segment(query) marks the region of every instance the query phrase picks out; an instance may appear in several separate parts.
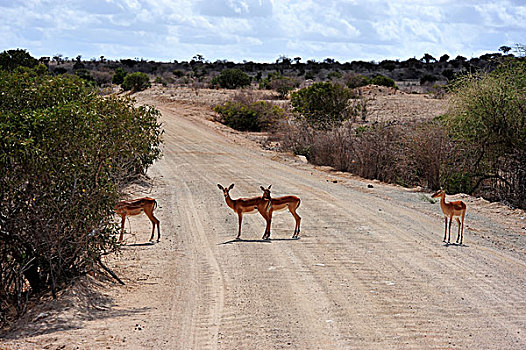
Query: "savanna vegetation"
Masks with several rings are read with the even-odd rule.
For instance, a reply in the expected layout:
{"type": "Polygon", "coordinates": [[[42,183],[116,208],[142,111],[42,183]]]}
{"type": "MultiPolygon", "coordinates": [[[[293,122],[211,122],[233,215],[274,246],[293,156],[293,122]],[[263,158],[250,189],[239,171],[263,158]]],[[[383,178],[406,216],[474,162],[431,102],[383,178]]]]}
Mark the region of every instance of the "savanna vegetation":
{"type": "Polygon", "coordinates": [[[28,300],[49,291],[56,297],[58,291],[77,277],[100,268],[102,256],[116,249],[113,207],[119,198],[123,187],[145,172],[152,163],[160,157],[161,129],[158,121],[159,111],[149,107],[135,107],[131,99],[112,96],[103,97],[83,79],[75,75],[49,75],[47,70],[25,66],[14,67],[2,65],[0,72],[0,195],[0,324],[6,324],[24,311],[28,300]]]}
{"type": "Polygon", "coordinates": [[[101,256],[117,249],[112,209],[123,187],[146,170],[160,156],[161,130],[158,120],[159,112],[149,107],[135,107],[132,100],[111,95],[102,98],[99,88],[120,86],[131,93],[148,88],[152,83],[161,85],[236,89],[245,88],[273,90],[279,102],[252,97],[252,93],[239,93],[230,101],[214,107],[218,120],[235,129],[246,131],[268,131],[283,150],[306,156],[314,164],[326,165],[364,177],[407,186],[420,186],[431,189],[444,188],[450,193],[466,192],[526,209],[526,73],[524,55],[514,56],[505,51],[470,59],[445,55],[437,59],[427,54],[418,60],[340,63],[328,58],[321,62],[281,57],[274,63],[207,61],[199,54],[188,62],[161,63],[134,59],[82,61],[80,56],[70,60],[57,54],[52,58],[33,59],[25,50],[9,50],[0,54],[0,214],[0,322],[6,322],[23,312],[29,298],[50,291],[53,295],[77,276],[99,269],[101,256]],[[367,101],[357,89],[371,83],[397,90],[409,81],[431,92],[438,84],[450,97],[450,106],[446,114],[434,120],[404,122],[398,121],[372,122],[367,119],[367,101]]]}
{"type": "MultiPolygon", "coordinates": [[[[395,121],[370,124],[356,124],[349,118],[342,118],[342,114],[334,112],[326,114],[334,123],[329,127],[321,128],[309,121],[310,111],[297,104],[294,93],[291,100],[295,112],[300,116],[295,123],[286,123],[282,143],[284,148],[306,156],[312,163],[332,166],[339,170],[351,172],[365,178],[411,186],[419,185],[431,189],[445,188],[449,193],[461,192],[483,196],[488,199],[504,201],[513,206],[526,208],[526,63],[522,58],[513,59],[507,58],[491,73],[474,73],[461,76],[450,85],[450,106],[447,113],[433,121],[407,122],[395,121]],[[340,124],[343,120],[352,122],[340,124]]],[[[316,91],[313,96],[306,95],[311,88],[298,91],[311,103],[323,106],[335,106],[327,101],[325,92],[316,91]]]]}

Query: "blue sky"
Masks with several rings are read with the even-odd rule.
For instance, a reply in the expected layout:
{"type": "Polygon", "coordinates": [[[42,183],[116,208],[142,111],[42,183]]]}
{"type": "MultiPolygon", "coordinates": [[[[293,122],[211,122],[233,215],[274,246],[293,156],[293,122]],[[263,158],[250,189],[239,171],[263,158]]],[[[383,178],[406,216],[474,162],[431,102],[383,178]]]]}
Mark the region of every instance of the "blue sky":
{"type": "Polygon", "coordinates": [[[97,58],[103,55],[108,58],[141,58],[160,61],[189,60],[198,53],[211,62],[220,59],[235,61],[273,62],[282,55],[292,58],[301,56],[302,60],[331,58],[341,61],[421,58],[425,52],[439,58],[443,54],[477,57],[484,53],[495,52],[503,45],[526,44],[526,0],[421,0],[360,1],[356,0],[301,0],[295,1],[273,0],[5,0],[0,0],[0,51],[17,48],[27,49],[34,57],[60,55],[71,57],[82,55],[83,59],[97,58]]]}

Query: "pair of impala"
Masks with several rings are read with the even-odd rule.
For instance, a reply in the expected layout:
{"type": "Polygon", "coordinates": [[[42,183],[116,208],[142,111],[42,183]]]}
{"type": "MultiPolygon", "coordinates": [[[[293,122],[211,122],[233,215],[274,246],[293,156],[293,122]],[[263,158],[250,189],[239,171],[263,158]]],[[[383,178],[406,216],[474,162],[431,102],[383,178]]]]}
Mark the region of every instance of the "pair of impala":
{"type": "Polygon", "coordinates": [[[301,201],[299,197],[290,195],[281,197],[271,198],[270,185],[266,188],[260,185],[260,187],[264,194],[260,197],[244,198],[232,199],[229,192],[234,186],[232,183],[227,189],[218,183],[219,189],[223,191],[226,203],[238,216],[238,221],[239,225],[238,232],[236,239],[240,239],[243,213],[244,214],[259,212],[266,221],[266,229],[262,239],[270,239],[270,231],[273,212],[288,209],[295,219],[296,222],[294,232],[292,238],[299,238],[301,217],[296,213],[301,201]]]}

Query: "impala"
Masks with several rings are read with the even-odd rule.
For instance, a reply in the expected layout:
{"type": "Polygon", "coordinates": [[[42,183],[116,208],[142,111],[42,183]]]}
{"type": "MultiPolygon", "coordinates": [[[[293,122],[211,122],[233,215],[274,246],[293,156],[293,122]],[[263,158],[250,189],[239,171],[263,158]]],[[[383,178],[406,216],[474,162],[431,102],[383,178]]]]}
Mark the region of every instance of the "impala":
{"type": "Polygon", "coordinates": [[[240,239],[241,234],[242,218],[244,213],[248,214],[251,213],[259,212],[267,222],[267,226],[269,226],[268,211],[269,201],[261,197],[231,199],[229,192],[234,186],[232,183],[228,188],[224,188],[222,185],[218,184],[219,189],[223,191],[226,203],[238,216],[238,234],[236,239],[240,239]]]}
{"type": "Polygon", "coordinates": [[[263,192],[262,198],[270,201],[270,204],[267,215],[268,217],[267,223],[267,227],[263,239],[270,239],[270,229],[272,217],[273,212],[288,209],[295,219],[296,222],[294,232],[292,238],[299,238],[301,217],[295,212],[299,206],[301,202],[300,198],[296,196],[291,195],[273,198],[271,198],[270,190],[271,186],[270,184],[267,189],[260,185],[260,187],[263,192]]]}
{"type": "Polygon", "coordinates": [[[463,233],[464,219],[466,211],[466,204],[462,201],[458,201],[446,202],[445,197],[446,196],[445,192],[441,189],[432,195],[432,198],[440,197],[440,205],[444,215],[445,221],[445,232],[443,241],[446,242],[446,234],[448,230],[448,217],[449,219],[449,233],[447,241],[447,245],[450,243],[451,225],[453,217],[456,217],[456,220],[459,226],[457,238],[456,243],[459,243],[459,237],[460,239],[460,245],[462,245],[463,237],[463,233]],[[461,219],[460,221],[459,216],[461,219]]]}
{"type": "Polygon", "coordinates": [[[137,215],[143,212],[146,214],[153,224],[152,233],[150,240],[151,242],[154,237],[155,226],[157,225],[158,237],[157,241],[161,240],[160,239],[160,221],[153,215],[153,211],[157,208],[157,203],[155,199],[149,197],[145,197],[137,199],[131,200],[126,200],[120,201],[115,205],[114,210],[117,214],[121,216],[121,233],[118,241],[122,243],[126,216],[132,216],[137,215]]]}

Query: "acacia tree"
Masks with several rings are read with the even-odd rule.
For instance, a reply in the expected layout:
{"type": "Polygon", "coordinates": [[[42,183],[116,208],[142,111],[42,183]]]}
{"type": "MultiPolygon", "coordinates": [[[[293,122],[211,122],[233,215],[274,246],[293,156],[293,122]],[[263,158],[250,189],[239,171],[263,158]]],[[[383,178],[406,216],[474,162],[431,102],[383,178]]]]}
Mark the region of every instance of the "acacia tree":
{"type": "Polygon", "coordinates": [[[0,70],[6,70],[11,71],[20,66],[25,67],[32,68],[38,65],[38,61],[29,54],[26,50],[20,49],[11,50],[3,51],[0,55],[0,70]]]}
{"type": "Polygon", "coordinates": [[[219,86],[222,88],[231,89],[235,89],[240,87],[244,87],[250,85],[251,79],[246,73],[239,69],[225,69],[217,76],[212,79],[211,84],[213,86],[219,86]]]}

